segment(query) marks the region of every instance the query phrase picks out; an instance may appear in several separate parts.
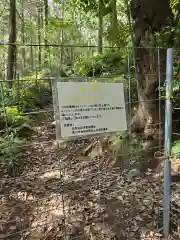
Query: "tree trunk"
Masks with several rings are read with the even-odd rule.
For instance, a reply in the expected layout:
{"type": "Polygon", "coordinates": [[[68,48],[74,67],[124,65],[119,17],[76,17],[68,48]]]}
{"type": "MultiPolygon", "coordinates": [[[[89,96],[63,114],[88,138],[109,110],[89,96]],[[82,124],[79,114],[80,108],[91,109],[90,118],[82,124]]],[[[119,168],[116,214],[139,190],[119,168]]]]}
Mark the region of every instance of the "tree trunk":
{"type": "Polygon", "coordinates": [[[117,8],[116,3],[117,5],[117,0],[111,0],[111,30],[110,32],[113,45],[116,44],[114,45],[119,46],[118,25],[117,12],[117,8]]]}
{"type": "Polygon", "coordinates": [[[48,0],[44,0],[44,12],[45,10],[44,15],[44,23],[45,21],[44,28],[44,34],[45,50],[45,57],[44,55],[45,61],[45,67],[47,67],[48,51],[48,46],[47,48],[48,40],[47,32],[48,30],[48,0]]]}
{"type": "Polygon", "coordinates": [[[13,83],[14,76],[15,74],[16,56],[16,44],[15,46],[16,40],[16,0],[10,0],[10,4],[9,19],[9,43],[15,45],[9,45],[8,50],[8,57],[7,74],[7,85],[10,89],[12,87],[13,83]]]}
{"type": "MultiPolygon", "coordinates": [[[[31,37],[30,35],[31,43],[30,52],[31,66],[32,71],[34,71],[35,67],[34,69],[34,62],[36,63],[36,52],[35,54],[35,62],[34,60],[33,48],[32,44],[33,46],[33,39],[34,33],[31,27],[31,35],[30,33],[31,37]]],[[[32,24],[32,20],[33,22],[32,17],[30,14],[30,20],[29,18],[30,24],[31,26],[32,24]]]]}
{"type": "MultiPolygon", "coordinates": [[[[154,133],[153,129],[154,124],[158,123],[158,97],[157,93],[158,81],[158,74],[157,49],[154,47],[158,47],[154,43],[154,32],[160,32],[164,27],[168,26],[172,23],[173,15],[170,6],[170,0],[138,0],[131,0],[131,12],[134,23],[133,30],[134,28],[135,56],[136,72],[137,90],[139,103],[137,113],[133,119],[132,126],[134,131],[139,131],[143,132],[146,137],[154,137],[154,133]]],[[[161,77],[162,84],[165,79],[165,75],[164,75],[166,67],[166,50],[160,50],[160,63],[161,77]]]]}
{"type": "MultiPolygon", "coordinates": [[[[61,43],[60,41],[61,46],[60,51],[60,71],[63,71],[64,55],[64,45],[63,47],[64,43],[64,35],[65,37],[64,33],[64,29],[62,28],[61,27],[60,35],[60,39],[61,43]]],[[[62,0],[61,11],[60,15],[62,23],[64,23],[65,17],[65,2],[63,1],[62,0]]]]}
{"type": "Polygon", "coordinates": [[[40,6],[38,6],[38,20],[37,18],[38,22],[38,43],[39,47],[38,56],[38,64],[39,68],[38,71],[42,70],[41,69],[42,54],[41,49],[41,33],[42,23],[41,25],[42,21],[41,22],[42,18],[41,20],[42,14],[42,7],[40,6]]]}
{"type": "Polygon", "coordinates": [[[103,0],[99,0],[99,7],[98,22],[98,52],[101,54],[103,50],[103,5],[104,7],[103,3],[103,0]]]}
{"type": "MultiPolygon", "coordinates": [[[[21,3],[21,18],[22,16],[21,25],[21,41],[24,45],[25,41],[25,31],[24,16],[24,3],[23,1],[25,0],[22,0],[21,3]]],[[[25,48],[22,48],[22,58],[23,66],[25,69],[26,65],[25,52],[25,48]]]]}

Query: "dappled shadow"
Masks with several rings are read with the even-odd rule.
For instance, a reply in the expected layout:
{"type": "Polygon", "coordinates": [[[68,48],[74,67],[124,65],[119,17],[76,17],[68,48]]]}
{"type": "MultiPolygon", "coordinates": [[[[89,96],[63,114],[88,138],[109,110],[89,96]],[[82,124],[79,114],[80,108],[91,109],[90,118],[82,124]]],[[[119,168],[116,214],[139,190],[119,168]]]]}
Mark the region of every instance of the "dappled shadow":
{"type": "Polygon", "coordinates": [[[128,171],[134,166],[130,164],[125,166],[129,169],[122,168],[116,164],[116,159],[109,150],[102,150],[100,156],[82,156],[82,150],[86,148],[87,142],[75,142],[69,142],[65,148],[58,150],[56,146],[53,142],[39,145],[29,149],[28,158],[29,166],[18,178],[7,178],[3,180],[3,193],[0,198],[5,203],[0,205],[2,213],[6,213],[11,219],[15,218],[17,222],[17,228],[8,224],[8,219],[2,214],[2,220],[5,223],[2,229],[3,239],[73,239],[80,239],[84,240],[95,239],[101,239],[105,240],[116,239],[143,239],[143,228],[152,233],[156,227],[155,215],[156,217],[162,197],[158,182],[152,182],[140,176],[128,180],[128,171]],[[8,234],[12,235],[9,237],[4,237],[8,234]]]}

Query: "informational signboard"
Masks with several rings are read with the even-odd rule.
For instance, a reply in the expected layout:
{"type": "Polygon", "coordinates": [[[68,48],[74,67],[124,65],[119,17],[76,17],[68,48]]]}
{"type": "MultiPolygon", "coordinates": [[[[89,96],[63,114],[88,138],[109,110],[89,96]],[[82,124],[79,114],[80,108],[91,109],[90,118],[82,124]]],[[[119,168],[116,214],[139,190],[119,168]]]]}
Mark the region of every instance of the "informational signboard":
{"type": "Polygon", "coordinates": [[[122,131],[127,130],[127,125],[124,92],[123,83],[85,82],[57,82],[58,103],[59,107],[60,115],[61,137],[65,138],[68,137],[73,137],[85,135],[91,135],[122,131]]]}

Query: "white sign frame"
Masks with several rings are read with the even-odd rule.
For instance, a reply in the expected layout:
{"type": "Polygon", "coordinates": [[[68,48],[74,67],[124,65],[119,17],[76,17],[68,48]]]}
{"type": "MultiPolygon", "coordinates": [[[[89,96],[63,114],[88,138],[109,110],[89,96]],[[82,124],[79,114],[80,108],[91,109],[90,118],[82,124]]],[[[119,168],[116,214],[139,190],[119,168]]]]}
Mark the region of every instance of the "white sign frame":
{"type": "MultiPolygon", "coordinates": [[[[109,135],[113,133],[119,133],[118,131],[114,131],[98,133],[94,133],[86,135],[78,135],[65,137],[61,136],[61,121],[59,105],[58,90],[58,83],[61,82],[88,82],[95,82],[100,82],[104,83],[108,81],[108,83],[123,83],[124,85],[124,81],[113,81],[112,76],[108,76],[110,77],[106,77],[88,78],[79,77],[65,78],[60,78],[58,81],[56,78],[52,79],[52,91],[53,99],[54,113],[56,125],[56,140],[69,140],[86,139],[93,136],[100,136],[105,135],[105,136],[109,135]]],[[[129,111],[128,105],[126,100],[127,98],[127,94],[124,86],[124,91],[125,109],[127,126],[128,128],[128,119],[129,121],[128,114],[128,109],[129,111]]]]}

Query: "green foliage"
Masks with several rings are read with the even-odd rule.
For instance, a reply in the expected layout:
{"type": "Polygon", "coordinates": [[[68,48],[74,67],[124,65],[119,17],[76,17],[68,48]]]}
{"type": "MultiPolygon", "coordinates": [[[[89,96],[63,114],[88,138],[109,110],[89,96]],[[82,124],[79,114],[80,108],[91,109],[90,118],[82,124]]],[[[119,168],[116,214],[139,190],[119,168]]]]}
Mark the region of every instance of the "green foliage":
{"type": "Polygon", "coordinates": [[[8,123],[10,123],[13,127],[18,126],[24,123],[29,121],[29,120],[28,116],[23,116],[23,112],[18,111],[18,109],[15,105],[14,107],[7,107],[5,108],[7,116],[8,123]]]}
{"type": "Polygon", "coordinates": [[[174,67],[173,71],[174,69],[173,84],[173,94],[174,100],[173,98],[174,105],[172,106],[177,107],[179,107],[180,105],[180,61],[178,58],[177,61],[176,59],[174,63],[174,67]]]}
{"type": "Polygon", "coordinates": [[[33,73],[28,76],[23,78],[23,81],[16,82],[13,87],[12,89],[7,88],[5,84],[3,84],[3,92],[2,90],[0,96],[2,100],[0,104],[0,108],[3,108],[3,104],[4,106],[13,107],[8,111],[18,111],[18,113],[24,113],[24,112],[36,110],[45,106],[49,103],[51,102],[51,93],[50,84],[48,80],[47,81],[43,80],[37,80],[41,75],[42,77],[43,73],[41,73],[42,75],[33,73]]]}
{"type": "Polygon", "coordinates": [[[75,70],[74,74],[77,76],[92,77],[107,76],[111,76],[111,74],[113,74],[112,78],[110,78],[111,81],[122,80],[124,80],[124,87],[128,94],[129,90],[131,94],[131,102],[136,101],[137,101],[137,99],[136,82],[134,78],[133,69],[131,69],[130,75],[129,77],[127,73],[128,71],[128,62],[127,57],[124,53],[124,55],[119,55],[121,54],[117,51],[108,51],[102,54],[97,54],[91,57],[87,58],[88,57],[83,57],[78,60],[75,65],[75,70]],[[129,88],[129,83],[131,87],[131,89],[129,89],[129,88]]]}
{"type": "Polygon", "coordinates": [[[24,148],[23,146],[24,142],[23,138],[30,136],[33,132],[31,125],[32,120],[32,116],[24,114],[27,112],[37,110],[46,106],[51,100],[51,93],[49,81],[39,80],[36,79],[41,78],[46,74],[42,72],[38,74],[32,73],[22,81],[16,82],[12,89],[8,89],[5,84],[2,84],[3,90],[1,93],[1,97],[3,101],[0,102],[0,133],[2,137],[0,140],[0,167],[6,171],[11,174],[15,171],[19,170],[23,163],[23,152],[24,148]]]}
{"type": "Polygon", "coordinates": [[[177,14],[177,13],[179,9],[179,4],[180,6],[179,0],[170,0],[170,4],[172,9],[175,14],[177,14]]]}
{"type": "Polygon", "coordinates": [[[25,84],[23,88],[20,93],[19,99],[19,103],[20,109],[24,112],[26,112],[36,110],[45,106],[51,101],[51,92],[47,87],[42,84],[34,85],[36,84],[25,84]]]}
{"type": "Polygon", "coordinates": [[[2,84],[3,90],[0,92],[2,101],[0,103],[0,134],[4,136],[11,133],[15,136],[26,137],[28,132],[30,135],[33,131],[30,126],[32,122],[32,115],[26,114],[27,113],[32,112],[45,107],[50,103],[52,99],[50,85],[48,81],[40,80],[38,82],[37,78],[43,77],[45,73],[43,72],[37,74],[32,73],[27,77],[25,77],[23,81],[16,82],[12,89],[8,89],[5,84],[2,84]]]}
{"type": "Polygon", "coordinates": [[[81,8],[86,12],[93,12],[97,15],[99,11],[99,1],[101,1],[101,6],[104,8],[100,10],[102,11],[104,16],[108,13],[110,12],[111,8],[110,6],[111,2],[110,0],[101,0],[103,1],[99,0],[75,0],[76,4],[78,4],[80,8],[81,8]]]}
{"type": "Polygon", "coordinates": [[[75,75],[82,76],[92,77],[93,76],[103,76],[112,73],[122,74],[126,68],[127,61],[126,56],[122,56],[118,53],[120,52],[108,51],[110,52],[106,52],[101,55],[97,54],[90,58],[83,57],[78,60],[75,65],[75,75]]]}
{"type": "Polygon", "coordinates": [[[1,168],[5,169],[7,172],[11,174],[15,172],[22,165],[23,161],[23,154],[24,146],[23,148],[24,141],[18,138],[19,137],[15,137],[12,135],[8,135],[10,136],[6,136],[6,138],[0,138],[0,164],[1,168]]]}
{"type": "Polygon", "coordinates": [[[111,24],[107,29],[107,31],[106,35],[108,42],[114,46],[117,46],[126,47],[127,45],[130,41],[129,27],[126,23],[120,22],[117,27],[118,28],[114,28],[111,24]]]}
{"type": "MultiPolygon", "coordinates": [[[[1,112],[0,123],[0,130],[1,135],[5,137],[10,134],[13,134],[13,136],[26,137],[28,132],[30,135],[32,132],[30,125],[31,121],[32,121],[29,116],[25,116],[23,113],[18,111],[17,107],[6,107],[4,112],[1,112]]],[[[1,111],[2,111],[2,109],[0,109],[1,111]]]]}
{"type": "Polygon", "coordinates": [[[171,153],[172,155],[176,155],[176,156],[180,155],[180,141],[178,140],[179,141],[175,141],[172,147],[171,153]]]}

